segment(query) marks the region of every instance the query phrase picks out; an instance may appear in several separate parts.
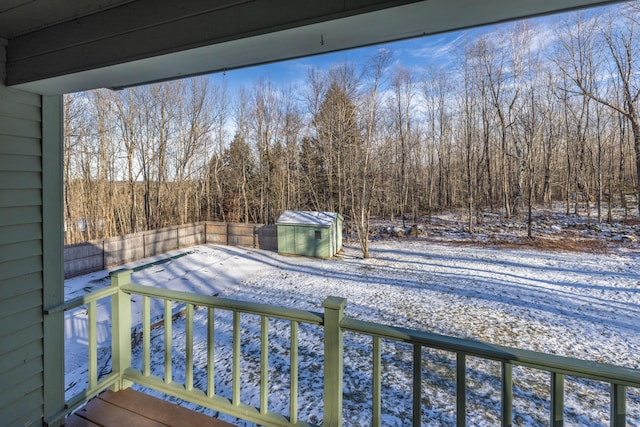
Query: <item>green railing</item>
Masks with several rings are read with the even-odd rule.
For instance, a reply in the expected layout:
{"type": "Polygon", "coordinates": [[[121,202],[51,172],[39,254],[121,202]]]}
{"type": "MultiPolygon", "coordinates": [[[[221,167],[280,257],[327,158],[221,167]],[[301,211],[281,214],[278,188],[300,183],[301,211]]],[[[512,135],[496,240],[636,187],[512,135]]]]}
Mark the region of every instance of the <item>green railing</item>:
{"type": "Polygon", "coordinates": [[[382,404],[382,339],[413,345],[412,398],[413,426],[421,426],[423,348],[442,350],[455,355],[456,426],[466,426],[467,398],[467,356],[499,362],[501,366],[501,417],[503,426],[511,426],[513,418],[513,366],[522,366],[549,373],[550,395],[550,426],[563,426],[565,376],[591,379],[611,384],[610,425],[616,427],[626,426],[626,387],[640,388],[640,370],[626,368],[495,345],[362,321],[344,317],[345,299],[330,297],[323,302],[324,313],[319,313],[167,290],[130,283],[131,270],[121,270],[111,274],[111,287],[90,294],[50,309],[48,313],[86,306],[88,318],[88,377],[86,389],[68,400],[66,407],[52,423],[58,421],[95,395],[108,388],[118,390],[136,383],[172,396],[258,424],[270,426],[311,426],[298,418],[299,324],[316,325],[323,329],[324,349],[324,403],[323,426],[342,426],[343,392],[344,332],[370,337],[373,342],[371,400],[373,426],[381,426],[382,404]],[[269,411],[269,319],[282,319],[290,324],[289,353],[289,413],[282,414],[269,411]],[[241,332],[240,317],[244,314],[259,316],[260,322],[259,406],[253,406],[241,401],[241,332]],[[231,312],[232,319],[231,398],[216,394],[215,385],[214,342],[215,332],[214,311],[231,312]],[[102,378],[98,376],[96,331],[97,327],[96,303],[111,297],[112,323],[112,372],[102,378]],[[196,307],[207,308],[206,335],[206,387],[197,388],[194,381],[194,311],[196,307]],[[173,306],[176,302],[184,307],[185,327],[185,383],[176,382],[172,370],[173,306]],[[151,329],[157,322],[151,316],[151,299],[162,301],[161,325],[164,329],[164,365],[161,375],[152,373],[151,358],[151,329]],[[132,333],[131,302],[133,296],[142,297],[141,334],[142,356],[141,369],[132,368],[132,333]]]}
{"type": "MultiPolygon", "coordinates": [[[[118,287],[113,285],[108,288],[102,289],[67,301],[63,304],[44,310],[44,315],[51,315],[55,313],[71,311],[85,306],[87,311],[87,328],[88,370],[87,387],[83,390],[66,400],[64,407],[50,418],[45,420],[45,424],[56,426],[61,425],[65,417],[90,399],[106,389],[115,388],[120,380],[120,372],[114,368],[106,377],[98,379],[98,371],[97,366],[98,362],[97,325],[97,303],[108,298],[117,299],[118,287]]],[[[59,392],[65,394],[64,389],[59,392]]],[[[116,351],[112,355],[116,357],[116,351]]]]}
{"type": "Polygon", "coordinates": [[[381,351],[380,340],[385,339],[412,344],[413,348],[413,426],[420,426],[422,387],[421,377],[422,355],[422,347],[452,352],[456,357],[456,426],[466,426],[466,395],[467,357],[471,356],[501,362],[501,426],[513,426],[513,392],[512,369],[514,364],[550,373],[550,425],[554,427],[562,426],[564,422],[564,377],[585,378],[607,383],[611,385],[610,422],[611,427],[626,427],[626,387],[640,388],[640,370],[621,367],[560,356],[541,353],[434,334],[402,328],[385,326],[374,323],[345,318],[341,322],[341,329],[371,336],[373,341],[373,426],[380,426],[381,406],[381,351]]]}

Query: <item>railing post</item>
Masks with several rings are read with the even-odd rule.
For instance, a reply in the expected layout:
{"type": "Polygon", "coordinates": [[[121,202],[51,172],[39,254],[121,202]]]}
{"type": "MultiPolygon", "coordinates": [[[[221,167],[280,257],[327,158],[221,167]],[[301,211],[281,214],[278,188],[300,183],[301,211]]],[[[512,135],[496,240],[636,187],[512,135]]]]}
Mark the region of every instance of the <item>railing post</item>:
{"type": "Polygon", "coordinates": [[[618,384],[611,384],[611,401],[610,426],[615,427],[622,427],[626,426],[626,387],[622,385],[618,384]]]}
{"type": "Polygon", "coordinates": [[[564,424],[564,375],[552,371],[551,376],[551,392],[550,425],[552,427],[562,427],[564,424]]]}
{"type": "Polygon", "coordinates": [[[507,362],[502,362],[502,394],[501,399],[502,427],[511,427],[513,424],[513,394],[512,371],[512,364],[507,362]]]}
{"type": "Polygon", "coordinates": [[[343,371],[343,365],[344,361],[343,352],[343,332],[341,326],[341,322],[343,318],[346,299],[337,297],[329,297],[323,302],[324,312],[324,425],[334,427],[338,427],[342,426],[343,371]]]}
{"type": "Polygon", "coordinates": [[[131,281],[132,270],[118,270],[110,273],[111,286],[118,288],[118,292],[112,296],[112,370],[119,375],[120,379],[115,386],[115,391],[121,390],[131,386],[131,382],[123,380],[122,376],[127,368],[131,366],[131,303],[130,296],[124,292],[120,290],[122,286],[129,284],[131,281]]]}

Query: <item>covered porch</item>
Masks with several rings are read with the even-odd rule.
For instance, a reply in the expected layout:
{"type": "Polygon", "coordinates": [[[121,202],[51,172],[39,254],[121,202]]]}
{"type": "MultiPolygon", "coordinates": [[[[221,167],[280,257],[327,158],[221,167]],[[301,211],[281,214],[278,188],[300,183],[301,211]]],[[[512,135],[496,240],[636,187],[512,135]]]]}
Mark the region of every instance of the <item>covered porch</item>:
{"type": "MultiPolygon", "coordinates": [[[[551,373],[552,425],[562,425],[563,376],[569,375],[596,379],[611,384],[611,425],[625,425],[625,387],[639,387],[638,372],[430,334],[358,321],[343,316],[344,300],[326,299],[323,314],[278,307],[247,304],[201,296],[150,289],[129,282],[126,271],[114,275],[112,287],[73,301],[64,302],[63,241],[63,94],[102,87],[119,88],[264,63],[598,5],[614,3],[608,0],[517,1],[495,0],[490,2],[446,1],[263,1],[80,0],[11,0],[0,6],[0,284],[0,303],[0,379],[6,388],[0,395],[0,417],[10,425],[61,425],[69,413],[106,389],[123,390],[133,383],[263,425],[309,425],[298,419],[296,395],[291,393],[289,414],[271,414],[266,405],[250,406],[240,400],[240,369],[234,365],[232,398],[220,398],[212,388],[195,389],[188,365],[185,382],[176,382],[168,366],[162,376],[152,375],[144,358],[140,369],[133,367],[131,357],[131,319],[126,310],[132,296],[185,305],[186,319],[196,306],[211,310],[231,310],[234,319],[244,313],[256,314],[265,325],[274,317],[291,323],[291,349],[297,348],[297,329],[300,324],[312,324],[324,330],[324,425],[341,426],[343,331],[371,336],[373,348],[373,422],[380,425],[380,339],[403,341],[413,346],[416,371],[424,348],[435,348],[453,352],[458,360],[457,384],[465,384],[465,360],[470,356],[498,361],[502,367],[503,388],[501,413],[504,425],[511,425],[511,367],[519,364],[551,373]],[[86,304],[95,333],[95,302],[106,298],[112,300],[112,371],[101,378],[95,367],[97,346],[90,342],[88,389],[69,401],[64,397],[64,310],[86,304]]],[[[465,424],[466,402],[463,386],[456,393],[458,425],[465,424]]],[[[414,424],[420,425],[420,386],[413,387],[414,424]]],[[[290,381],[295,386],[297,355],[292,350],[290,381]]],[[[164,316],[164,329],[171,331],[171,315],[164,316]]],[[[143,335],[151,320],[146,314],[142,321],[143,335]]],[[[268,342],[268,333],[262,332],[260,346],[268,342]]],[[[240,352],[239,340],[234,340],[233,354],[240,352]]]]}

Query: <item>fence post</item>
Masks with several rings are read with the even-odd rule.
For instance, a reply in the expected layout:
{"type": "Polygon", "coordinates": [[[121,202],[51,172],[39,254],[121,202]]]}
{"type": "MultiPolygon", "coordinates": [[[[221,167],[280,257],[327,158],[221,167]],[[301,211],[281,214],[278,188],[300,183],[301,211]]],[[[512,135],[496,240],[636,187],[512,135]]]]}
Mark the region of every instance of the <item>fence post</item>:
{"type": "Polygon", "coordinates": [[[328,426],[342,427],[342,422],[343,376],[343,332],[341,326],[341,322],[343,318],[346,299],[337,297],[329,297],[323,302],[324,312],[324,419],[323,424],[328,426]]]}
{"type": "Polygon", "coordinates": [[[110,273],[111,285],[119,290],[112,297],[112,370],[118,374],[120,378],[114,387],[116,391],[124,389],[131,386],[130,381],[125,381],[122,377],[126,369],[131,366],[131,301],[130,296],[121,290],[121,287],[131,283],[132,270],[118,270],[110,273]]]}

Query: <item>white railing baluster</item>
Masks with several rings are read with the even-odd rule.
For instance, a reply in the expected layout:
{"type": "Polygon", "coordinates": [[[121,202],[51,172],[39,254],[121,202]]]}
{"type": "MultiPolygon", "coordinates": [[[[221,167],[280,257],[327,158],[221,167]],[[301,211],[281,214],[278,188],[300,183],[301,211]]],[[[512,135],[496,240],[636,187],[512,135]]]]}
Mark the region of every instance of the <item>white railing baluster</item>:
{"type": "Polygon", "coordinates": [[[164,381],[167,385],[172,382],[172,311],[172,301],[168,299],[164,299],[164,346],[164,381]]]}
{"type": "Polygon", "coordinates": [[[193,304],[186,304],[185,317],[186,328],[185,347],[186,362],[185,371],[185,389],[189,391],[193,390],[194,381],[193,374],[194,369],[193,350],[193,316],[194,308],[193,304]]]}
{"type": "Polygon", "coordinates": [[[290,422],[293,424],[297,423],[298,413],[298,326],[299,326],[297,321],[291,321],[290,354],[290,422]]]}
{"type": "Polygon", "coordinates": [[[260,362],[260,413],[265,415],[268,411],[268,385],[269,387],[268,375],[268,316],[261,316],[261,329],[260,362]]]}

